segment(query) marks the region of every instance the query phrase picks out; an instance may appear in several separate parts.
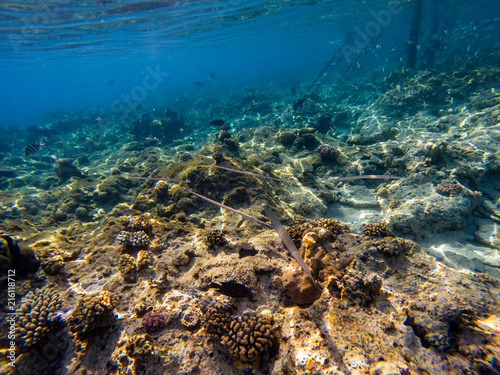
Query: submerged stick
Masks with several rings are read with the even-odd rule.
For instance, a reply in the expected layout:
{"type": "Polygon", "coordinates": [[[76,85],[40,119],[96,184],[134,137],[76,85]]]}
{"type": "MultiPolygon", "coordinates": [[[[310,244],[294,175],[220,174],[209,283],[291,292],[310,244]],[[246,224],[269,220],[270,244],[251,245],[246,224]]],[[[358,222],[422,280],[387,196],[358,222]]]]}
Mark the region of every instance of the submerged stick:
{"type": "Polygon", "coordinates": [[[278,233],[282,240],[285,245],[299,264],[303,270],[311,280],[315,286],[318,290],[323,291],[316,282],[311,273],[308,267],[299,252],[293,241],[289,235],[287,231],[283,226],[270,208],[269,208],[259,199],[260,202],[266,213],[270,219],[275,229],[278,233]]]}
{"type": "Polygon", "coordinates": [[[199,194],[187,189],[185,189],[185,190],[194,195],[208,202],[217,206],[225,209],[249,219],[253,220],[261,224],[272,228],[272,226],[254,217],[237,210],[223,204],[217,202],[211,199],[200,194],[199,194]]]}
{"type": "Polygon", "coordinates": [[[123,177],[131,179],[136,179],[154,181],[160,181],[173,182],[177,183],[180,182],[184,182],[188,183],[191,181],[186,180],[182,180],[165,178],[161,178],[145,177],[127,176],[121,176],[123,177]]]}
{"type": "Polygon", "coordinates": [[[352,176],[340,177],[332,179],[331,181],[344,181],[348,180],[369,179],[404,179],[405,177],[392,176],[386,175],[363,175],[359,176],[352,176]]]}
{"type": "Polygon", "coordinates": [[[211,167],[215,167],[233,172],[243,174],[249,175],[257,177],[265,178],[274,180],[278,181],[282,181],[278,178],[272,177],[263,175],[261,174],[250,172],[239,170],[234,169],[217,165],[216,164],[212,164],[208,166],[211,167]]]}

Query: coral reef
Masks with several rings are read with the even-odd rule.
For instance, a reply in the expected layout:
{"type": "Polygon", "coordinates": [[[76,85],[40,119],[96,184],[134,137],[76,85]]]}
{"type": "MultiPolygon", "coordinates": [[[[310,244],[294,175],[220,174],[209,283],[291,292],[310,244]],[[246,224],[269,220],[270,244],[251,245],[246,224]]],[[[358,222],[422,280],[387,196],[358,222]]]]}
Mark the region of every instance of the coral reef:
{"type": "Polygon", "coordinates": [[[19,340],[21,350],[27,350],[42,341],[46,335],[50,332],[51,328],[58,319],[55,313],[62,307],[62,300],[59,294],[51,289],[35,289],[34,291],[30,291],[23,299],[20,305],[16,319],[17,323],[16,334],[19,340]]]}
{"type": "Polygon", "coordinates": [[[254,313],[248,313],[241,316],[233,316],[228,310],[212,307],[205,314],[204,319],[206,326],[208,332],[216,336],[220,341],[220,345],[230,354],[234,357],[243,361],[253,361],[268,352],[273,345],[273,336],[274,330],[270,320],[254,313]]]}
{"type": "Polygon", "coordinates": [[[68,320],[68,324],[70,327],[70,331],[78,336],[84,336],[97,329],[107,327],[114,323],[115,317],[113,311],[119,303],[120,298],[114,293],[107,291],[102,291],[94,295],[87,295],[82,297],[79,301],[68,320]]]}

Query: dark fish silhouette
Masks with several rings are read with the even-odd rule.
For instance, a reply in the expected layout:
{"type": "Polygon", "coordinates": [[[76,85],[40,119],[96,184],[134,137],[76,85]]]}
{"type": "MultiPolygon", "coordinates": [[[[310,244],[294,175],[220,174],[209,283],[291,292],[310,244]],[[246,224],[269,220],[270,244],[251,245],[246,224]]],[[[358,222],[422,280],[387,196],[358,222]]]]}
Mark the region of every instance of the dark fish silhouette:
{"type": "Polygon", "coordinates": [[[211,80],[212,80],[216,78],[216,72],[211,72],[209,75],[208,79],[211,80]]]}
{"type": "Polygon", "coordinates": [[[296,111],[297,111],[302,108],[304,103],[304,99],[301,98],[296,100],[293,106],[295,112],[296,111]]]}
{"type": "Polygon", "coordinates": [[[224,120],[220,119],[217,119],[210,122],[210,124],[214,126],[221,126],[225,124],[224,120]]]}
{"type": "Polygon", "coordinates": [[[138,110],[144,107],[143,106],[143,105],[139,103],[136,105],[136,110],[138,110]]]}
{"type": "Polygon", "coordinates": [[[296,95],[296,93],[297,93],[295,88],[291,88],[291,93],[292,95],[296,95]]]}
{"type": "Polygon", "coordinates": [[[30,144],[29,145],[25,147],[24,152],[26,157],[36,157],[44,143],[40,142],[42,141],[37,141],[37,142],[30,144]]]}
{"type": "Polygon", "coordinates": [[[112,85],[117,82],[113,80],[111,80],[109,81],[108,82],[109,85],[112,85]]]}
{"type": "Polygon", "coordinates": [[[231,297],[236,298],[253,297],[250,289],[243,285],[233,281],[228,282],[224,282],[218,283],[212,282],[209,286],[209,288],[215,288],[218,292],[222,294],[231,297]]]}
{"type": "Polygon", "coordinates": [[[204,85],[202,82],[198,81],[192,83],[196,84],[195,85],[199,87],[203,87],[204,85]]]}
{"type": "Polygon", "coordinates": [[[40,266],[40,262],[31,248],[26,248],[21,250],[18,244],[9,236],[5,235],[1,235],[0,237],[4,240],[7,245],[8,251],[8,257],[11,262],[11,267],[17,271],[15,276],[26,276],[37,272],[40,266]]]}

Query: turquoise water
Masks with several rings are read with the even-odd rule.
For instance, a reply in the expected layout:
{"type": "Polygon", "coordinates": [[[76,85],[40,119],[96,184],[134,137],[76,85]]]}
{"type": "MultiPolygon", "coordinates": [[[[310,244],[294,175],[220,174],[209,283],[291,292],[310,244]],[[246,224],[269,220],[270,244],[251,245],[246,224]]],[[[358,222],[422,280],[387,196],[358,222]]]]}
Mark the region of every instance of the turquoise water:
{"type": "MultiPolygon", "coordinates": [[[[40,3],[36,1],[2,2],[0,20],[0,51],[1,77],[0,109],[4,125],[44,124],[46,111],[72,111],[93,106],[107,107],[142,83],[149,67],[157,67],[169,76],[146,93],[136,93],[135,100],[153,106],[160,102],[168,105],[180,95],[199,96],[226,96],[246,85],[269,85],[289,91],[291,87],[307,87],[321,71],[343,42],[351,39],[354,57],[352,62],[341,61],[330,82],[342,80],[349,64],[360,64],[346,75],[355,80],[365,76],[370,71],[404,66],[412,12],[412,2],[362,1],[236,1],[207,2],[201,1],[113,1],[80,3],[67,0],[40,3]],[[208,81],[209,72],[217,72],[216,79],[208,81]],[[206,83],[202,88],[192,84],[197,81],[206,83]],[[394,9],[388,14],[388,3],[394,9]]],[[[422,31],[419,42],[419,59],[431,44],[431,30],[440,40],[439,55],[449,57],[457,54],[481,52],[492,42],[486,23],[494,25],[500,6],[493,1],[451,1],[437,2],[427,1],[422,12],[422,31]]]]}

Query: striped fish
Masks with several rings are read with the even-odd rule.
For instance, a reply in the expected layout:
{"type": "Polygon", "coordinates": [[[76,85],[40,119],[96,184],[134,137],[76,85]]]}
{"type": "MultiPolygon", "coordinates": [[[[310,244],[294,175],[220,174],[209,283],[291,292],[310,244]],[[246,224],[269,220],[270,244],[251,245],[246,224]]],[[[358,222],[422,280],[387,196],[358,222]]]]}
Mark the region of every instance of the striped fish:
{"type": "Polygon", "coordinates": [[[39,152],[41,148],[41,147],[45,145],[42,141],[37,141],[37,142],[30,144],[29,145],[25,147],[24,152],[26,157],[36,157],[39,152]]]}

